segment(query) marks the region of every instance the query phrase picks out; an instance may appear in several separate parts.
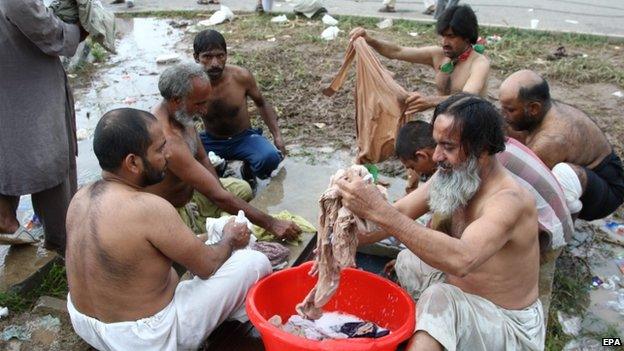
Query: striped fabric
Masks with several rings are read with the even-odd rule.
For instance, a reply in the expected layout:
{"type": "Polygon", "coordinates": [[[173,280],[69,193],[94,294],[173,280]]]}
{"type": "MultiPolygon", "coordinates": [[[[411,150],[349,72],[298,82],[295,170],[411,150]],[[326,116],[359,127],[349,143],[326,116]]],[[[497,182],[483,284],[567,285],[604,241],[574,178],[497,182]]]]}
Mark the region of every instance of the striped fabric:
{"type": "Polygon", "coordinates": [[[531,191],[536,199],[538,214],[539,229],[549,234],[551,239],[549,249],[556,249],[564,246],[571,239],[574,229],[573,223],[561,187],[547,166],[528,148],[513,138],[508,138],[506,144],[506,150],[496,155],[498,160],[514,175],[517,181],[531,191]]]}

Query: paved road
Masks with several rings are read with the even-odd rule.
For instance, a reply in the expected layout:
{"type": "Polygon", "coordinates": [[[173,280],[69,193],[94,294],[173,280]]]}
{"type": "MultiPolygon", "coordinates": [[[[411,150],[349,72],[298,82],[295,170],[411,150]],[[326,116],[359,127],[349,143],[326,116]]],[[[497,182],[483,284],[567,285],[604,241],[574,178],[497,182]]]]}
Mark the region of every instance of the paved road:
{"type": "MultiPolygon", "coordinates": [[[[536,29],[555,31],[577,32],[611,36],[624,38],[624,0],[480,0],[470,1],[461,1],[471,5],[477,13],[480,24],[498,26],[508,26],[522,28],[530,28],[532,19],[540,20],[536,29]]],[[[384,14],[377,12],[381,5],[381,0],[367,0],[363,1],[347,0],[325,0],[326,7],[331,14],[400,18],[427,21],[433,21],[432,17],[421,14],[423,7],[422,1],[398,0],[397,5],[397,12],[393,14],[384,14]]],[[[129,11],[176,10],[217,10],[217,5],[198,5],[195,0],[135,0],[136,7],[129,11]]],[[[252,11],[256,5],[256,0],[221,0],[234,11],[252,11]]],[[[292,12],[292,7],[289,2],[279,1],[274,3],[273,12],[292,12]]],[[[122,12],[128,11],[125,5],[110,5],[115,11],[122,12]]]]}

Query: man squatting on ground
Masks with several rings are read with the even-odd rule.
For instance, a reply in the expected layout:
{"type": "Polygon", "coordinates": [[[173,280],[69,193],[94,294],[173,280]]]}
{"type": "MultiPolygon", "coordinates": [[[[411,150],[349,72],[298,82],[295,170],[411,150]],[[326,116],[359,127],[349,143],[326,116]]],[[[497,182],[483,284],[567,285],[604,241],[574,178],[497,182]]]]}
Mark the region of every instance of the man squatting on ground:
{"type": "Polygon", "coordinates": [[[358,37],[363,37],[369,45],[382,55],[388,58],[431,66],[435,72],[436,87],[438,95],[427,95],[417,92],[411,92],[405,102],[407,106],[405,113],[408,115],[435,107],[451,95],[462,91],[483,96],[487,93],[487,83],[490,67],[489,59],[483,55],[475,51],[472,46],[478,39],[478,25],[476,16],[471,8],[466,5],[450,7],[438,20],[436,26],[436,31],[441,37],[441,46],[433,46],[418,48],[404,47],[374,38],[368,35],[365,29],[358,27],[351,31],[349,40],[354,40],[358,37]]]}
{"type": "Polygon", "coordinates": [[[212,91],[208,97],[208,105],[206,113],[202,115],[205,128],[205,132],[200,133],[201,140],[207,152],[211,151],[227,160],[243,160],[245,164],[243,178],[248,179],[255,177],[262,179],[268,178],[277,167],[286,154],[286,149],[278,126],[276,113],[271,104],[261,95],[253,75],[246,69],[238,66],[227,64],[227,47],[224,37],[218,32],[214,30],[204,30],[195,37],[193,47],[195,60],[203,66],[210,79],[212,91]],[[247,98],[251,98],[273,137],[275,147],[263,136],[261,128],[252,128],[247,107],[247,98]]]}
{"type": "Polygon", "coordinates": [[[156,118],[148,112],[127,108],[108,111],[98,123],[94,135],[94,150],[102,170],[102,179],[81,189],[74,197],[68,210],[66,266],[69,288],[67,305],[74,331],[92,346],[100,350],[132,350],[155,349],[163,350],[196,349],[212,330],[229,317],[242,321],[246,320],[244,304],[247,291],[258,280],[271,272],[271,265],[263,253],[242,248],[248,244],[250,235],[246,226],[231,221],[225,226],[223,239],[216,245],[204,245],[205,235],[196,236],[182,221],[173,206],[163,198],[143,191],[147,187],[165,179],[169,141],[156,118]],[[171,262],[179,263],[195,275],[194,279],[181,282],[171,262]]]}
{"type": "Polygon", "coordinates": [[[245,181],[232,178],[219,179],[199,139],[193,120],[205,114],[212,89],[210,81],[200,65],[193,63],[183,63],[168,68],[160,75],[159,88],[163,100],[153,108],[152,112],[159,121],[167,140],[169,153],[168,165],[164,181],[147,187],[146,190],[167,199],[179,212],[185,222],[197,233],[206,232],[205,223],[207,217],[219,217],[222,211],[235,214],[242,209],[250,221],[266,229],[280,238],[289,239],[299,235],[300,229],[291,221],[279,220],[255,208],[246,202],[252,198],[251,188],[245,181]],[[189,202],[197,206],[190,209],[189,202]]]}
{"type": "Polygon", "coordinates": [[[509,127],[509,134],[514,135],[537,154],[544,163],[553,171],[564,191],[570,212],[585,220],[592,220],[605,217],[614,212],[624,201],[624,171],[620,158],[616,155],[603,132],[589,116],[580,110],[551,98],[548,83],[541,77],[531,70],[523,70],[510,75],[500,86],[500,99],[502,110],[509,127]]]}
{"type": "Polygon", "coordinates": [[[433,157],[439,169],[429,181],[395,203],[394,207],[385,201],[378,190],[361,179],[344,180],[338,183],[346,207],[359,217],[374,221],[384,231],[398,239],[411,251],[412,273],[415,289],[421,292],[417,305],[417,331],[408,346],[408,350],[456,350],[459,345],[466,350],[541,350],[544,346],[545,329],[542,305],[538,298],[539,247],[537,213],[533,196],[515,181],[494,156],[505,148],[502,117],[490,103],[479,97],[456,95],[443,102],[433,113],[433,135],[437,144],[433,157]],[[445,233],[419,225],[413,220],[430,211],[451,217],[451,233],[445,233]]]}

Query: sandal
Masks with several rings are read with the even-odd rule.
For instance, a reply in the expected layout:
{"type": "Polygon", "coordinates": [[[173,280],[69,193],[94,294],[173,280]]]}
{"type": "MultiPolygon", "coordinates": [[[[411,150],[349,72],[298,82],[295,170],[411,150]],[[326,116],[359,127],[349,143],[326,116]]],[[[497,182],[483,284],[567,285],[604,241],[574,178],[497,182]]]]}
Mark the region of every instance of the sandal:
{"type": "Polygon", "coordinates": [[[9,245],[30,244],[35,243],[39,241],[38,237],[43,229],[42,227],[34,230],[27,230],[24,226],[20,225],[18,229],[14,233],[8,234],[0,234],[0,245],[9,245]]]}

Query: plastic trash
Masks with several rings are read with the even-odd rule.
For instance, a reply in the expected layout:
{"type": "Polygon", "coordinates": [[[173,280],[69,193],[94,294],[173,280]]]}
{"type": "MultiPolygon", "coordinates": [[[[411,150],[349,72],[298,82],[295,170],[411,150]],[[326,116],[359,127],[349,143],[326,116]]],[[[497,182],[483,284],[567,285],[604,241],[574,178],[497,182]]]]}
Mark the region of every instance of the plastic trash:
{"type": "Polygon", "coordinates": [[[279,15],[281,16],[276,16],[271,19],[271,22],[276,23],[284,23],[289,22],[288,17],[287,19],[286,15],[279,15]]]}
{"type": "Polygon", "coordinates": [[[4,317],[8,316],[9,312],[8,308],[6,307],[0,307],[0,319],[4,317]]]}
{"type": "Polygon", "coordinates": [[[159,64],[165,64],[172,63],[180,61],[180,55],[178,54],[172,53],[170,54],[165,54],[161,55],[156,58],[156,63],[159,64]]]}
{"type": "Polygon", "coordinates": [[[557,318],[561,326],[564,333],[568,335],[576,336],[580,333],[581,327],[581,318],[578,316],[571,316],[563,312],[559,311],[557,313],[557,318]]]}
{"type": "Polygon", "coordinates": [[[334,40],[338,35],[340,31],[340,29],[338,27],[334,26],[329,26],[331,27],[327,27],[321,34],[321,38],[325,40],[334,40]]]}
{"type": "Polygon", "coordinates": [[[624,289],[620,289],[618,293],[617,298],[613,300],[606,303],[606,306],[609,307],[619,313],[623,315],[624,315],[624,289]]]}
{"type": "Polygon", "coordinates": [[[565,21],[566,23],[575,24],[579,24],[579,22],[575,20],[566,19],[565,21]]]}
{"type": "Polygon", "coordinates": [[[273,6],[273,0],[262,0],[262,6],[264,11],[267,12],[271,11],[273,6]]]}
{"type": "Polygon", "coordinates": [[[270,38],[268,38],[267,41],[270,42],[275,42],[276,40],[276,38],[274,37],[270,38]]]}
{"type": "Polygon", "coordinates": [[[76,137],[78,141],[84,140],[88,138],[89,137],[89,133],[86,128],[81,128],[76,131],[76,137]]]}
{"type": "Polygon", "coordinates": [[[493,36],[488,36],[486,39],[486,43],[489,44],[491,44],[499,42],[502,38],[498,35],[491,35],[493,36]]]}
{"type": "Polygon", "coordinates": [[[623,91],[614,91],[616,92],[612,93],[612,95],[620,98],[624,97],[624,93],[621,92],[623,91]]]}
{"type": "Polygon", "coordinates": [[[327,124],[320,122],[322,123],[313,123],[314,126],[319,129],[323,129],[326,125],[327,124]]]}
{"type": "Polygon", "coordinates": [[[417,37],[419,34],[416,32],[410,32],[409,35],[413,37],[417,37]]]}
{"type": "Polygon", "coordinates": [[[377,23],[376,26],[381,29],[384,29],[392,27],[393,23],[393,20],[389,18],[387,18],[377,23]]]}
{"type": "Polygon", "coordinates": [[[338,20],[337,20],[328,14],[326,14],[322,17],[322,21],[325,25],[334,26],[338,24],[338,20]]]}
{"type": "Polygon", "coordinates": [[[212,151],[209,151],[208,156],[211,163],[214,167],[221,165],[224,161],[224,159],[217,155],[212,151]]]}
{"type": "Polygon", "coordinates": [[[539,23],[539,19],[531,19],[530,24],[530,28],[532,29],[536,29],[538,27],[539,23]]]}
{"type": "Polygon", "coordinates": [[[614,290],[618,288],[619,287],[620,279],[620,278],[615,275],[610,276],[612,277],[607,278],[605,282],[601,285],[601,287],[607,290],[614,290]]]}
{"type": "Polygon", "coordinates": [[[2,333],[0,333],[0,339],[6,341],[14,338],[19,340],[26,341],[30,340],[32,334],[26,326],[11,325],[6,327],[2,333]]]}
{"type": "Polygon", "coordinates": [[[616,265],[623,275],[624,273],[624,258],[620,257],[616,259],[615,262],[616,265]]]}
{"type": "Polygon", "coordinates": [[[594,287],[598,287],[602,285],[604,283],[602,279],[600,277],[596,276],[594,276],[593,278],[592,276],[592,281],[591,285],[594,287]]]}
{"type": "Polygon", "coordinates": [[[198,25],[203,26],[211,26],[215,25],[220,24],[226,21],[232,21],[235,17],[233,13],[230,8],[224,5],[221,5],[220,10],[216,11],[208,20],[198,22],[198,25]]]}
{"type": "Polygon", "coordinates": [[[129,105],[133,104],[137,102],[137,99],[133,97],[126,97],[123,101],[123,103],[129,105]]]}

